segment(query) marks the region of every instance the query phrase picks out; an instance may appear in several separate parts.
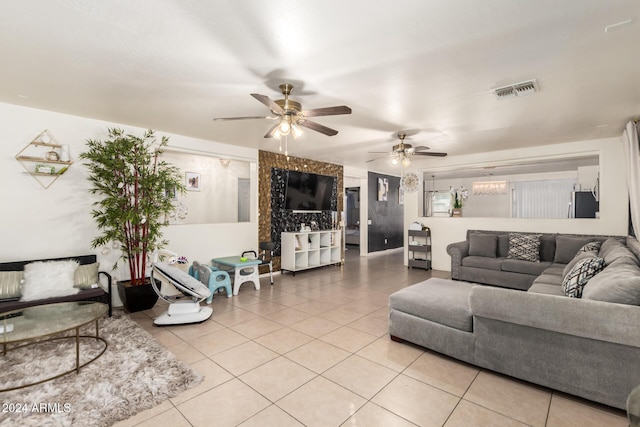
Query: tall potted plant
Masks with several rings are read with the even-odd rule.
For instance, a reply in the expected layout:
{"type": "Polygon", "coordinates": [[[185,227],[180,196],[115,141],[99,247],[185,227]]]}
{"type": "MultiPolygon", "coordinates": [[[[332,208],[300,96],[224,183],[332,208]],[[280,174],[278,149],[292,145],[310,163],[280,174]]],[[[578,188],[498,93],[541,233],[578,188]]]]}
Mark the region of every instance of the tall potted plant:
{"type": "Polygon", "coordinates": [[[125,133],[122,129],[108,128],[108,138],[103,141],[87,139],[88,150],[80,155],[89,170],[90,192],[100,197],[93,205],[92,215],[101,234],[92,241],[93,249],[116,242],[121,252],[120,258],[128,264],[130,280],[118,283],[118,291],[125,308],[131,312],[151,308],[157,300],[146,274],[149,257],[157,250],[165,246],[167,242],[162,239],[161,229],[166,223],[166,217],[174,208],[168,194],[175,192],[184,193],[185,187],[180,170],[159,157],[169,140],[164,135],[158,143],[153,130],[147,130],[141,137],[125,133]]]}

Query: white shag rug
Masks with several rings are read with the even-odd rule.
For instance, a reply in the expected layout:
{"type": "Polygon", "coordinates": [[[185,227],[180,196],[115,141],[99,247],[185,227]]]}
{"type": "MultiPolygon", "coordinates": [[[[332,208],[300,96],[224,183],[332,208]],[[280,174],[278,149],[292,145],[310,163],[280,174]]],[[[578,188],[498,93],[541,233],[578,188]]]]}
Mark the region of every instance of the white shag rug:
{"type": "MultiPolygon", "coordinates": [[[[116,422],[130,417],[143,410],[148,409],[200,383],[203,378],[169,352],[151,336],[126,315],[114,312],[114,317],[100,320],[100,336],[109,343],[104,354],[93,362],[81,369],[79,374],[71,373],[49,382],[12,391],[0,393],[0,426],[110,426],[116,422]]],[[[75,365],[75,339],[65,339],[32,345],[8,351],[4,357],[0,352],[0,389],[48,377],[72,369],[75,365]]],[[[80,341],[81,364],[104,349],[104,344],[94,339],[85,338],[80,341]]],[[[95,323],[81,328],[81,334],[95,335],[95,323]]]]}

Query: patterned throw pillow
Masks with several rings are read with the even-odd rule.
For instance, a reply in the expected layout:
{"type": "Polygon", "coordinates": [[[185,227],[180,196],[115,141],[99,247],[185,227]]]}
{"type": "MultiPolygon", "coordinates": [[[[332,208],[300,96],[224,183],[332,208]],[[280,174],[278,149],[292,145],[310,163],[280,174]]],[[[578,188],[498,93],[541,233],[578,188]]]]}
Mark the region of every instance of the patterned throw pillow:
{"type": "Polygon", "coordinates": [[[578,253],[585,252],[595,252],[597,253],[600,249],[602,242],[597,241],[593,241],[585,244],[579,249],[578,253]]]}
{"type": "Polygon", "coordinates": [[[531,234],[509,233],[509,248],[507,258],[516,259],[534,262],[540,262],[540,234],[531,234]]]}
{"type": "Polygon", "coordinates": [[[590,257],[579,260],[571,270],[564,278],[562,282],[562,289],[565,295],[574,298],[581,298],[583,289],[587,282],[604,268],[605,262],[603,258],[597,257],[590,257]]]}

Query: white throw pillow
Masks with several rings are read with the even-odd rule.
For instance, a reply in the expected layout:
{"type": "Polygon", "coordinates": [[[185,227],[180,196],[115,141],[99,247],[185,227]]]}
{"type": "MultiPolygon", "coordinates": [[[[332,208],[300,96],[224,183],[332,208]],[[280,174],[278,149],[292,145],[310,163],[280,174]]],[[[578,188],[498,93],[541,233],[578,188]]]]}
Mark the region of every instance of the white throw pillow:
{"type": "Polygon", "coordinates": [[[24,269],[24,282],[22,290],[22,296],[21,301],[29,301],[70,295],[78,293],[80,289],[74,287],[74,274],[79,262],[71,260],[64,261],[39,261],[27,264],[24,269]]]}

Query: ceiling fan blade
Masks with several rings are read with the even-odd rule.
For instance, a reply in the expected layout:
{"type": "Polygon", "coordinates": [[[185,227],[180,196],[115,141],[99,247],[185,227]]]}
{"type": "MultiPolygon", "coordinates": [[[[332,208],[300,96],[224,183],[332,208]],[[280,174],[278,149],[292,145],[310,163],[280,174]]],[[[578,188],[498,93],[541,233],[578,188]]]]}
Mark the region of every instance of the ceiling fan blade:
{"type": "Polygon", "coordinates": [[[318,123],[312,121],[306,120],[298,122],[298,125],[301,126],[308,128],[326,135],[328,136],[332,136],[337,135],[338,131],[327,127],[318,123]]]}
{"type": "Polygon", "coordinates": [[[285,113],[283,109],[274,101],[267,96],[265,95],[257,94],[253,93],[250,95],[268,107],[273,111],[278,114],[283,114],[285,113]]]}
{"type": "Polygon", "coordinates": [[[257,119],[273,119],[279,118],[275,116],[246,116],[244,117],[231,117],[217,118],[213,118],[213,121],[231,121],[238,120],[257,119]]]}
{"type": "Polygon", "coordinates": [[[424,146],[417,146],[412,148],[414,149],[412,150],[417,151],[421,151],[430,149],[430,147],[424,146]]]}
{"type": "Polygon", "coordinates": [[[440,157],[444,157],[447,156],[447,153],[437,152],[414,152],[413,155],[428,156],[440,157]]]}
{"type": "Polygon", "coordinates": [[[303,111],[300,113],[307,117],[327,116],[332,115],[351,114],[352,112],[351,108],[344,106],[333,106],[335,107],[330,107],[314,109],[303,111]]]}
{"type": "Polygon", "coordinates": [[[275,137],[275,134],[277,130],[280,125],[280,122],[278,122],[273,126],[269,129],[269,130],[264,136],[264,138],[271,138],[275,137]]]}
{"type": "Polygon", "coordinates": [[[366,163],[371,162],[382,159],[387,157],[388,156],[384,156],[382,157],[378,157],[365,161],[366,163]]]}

